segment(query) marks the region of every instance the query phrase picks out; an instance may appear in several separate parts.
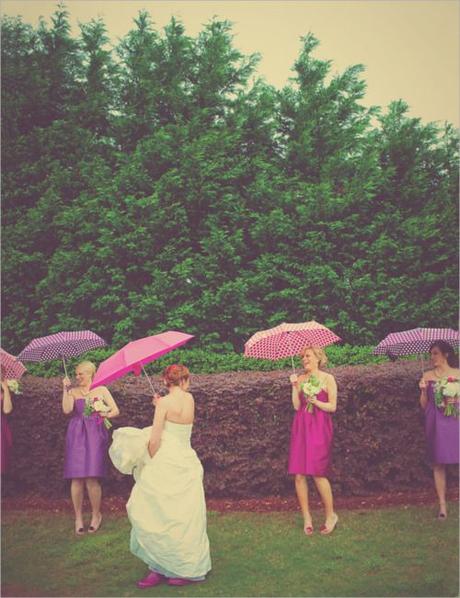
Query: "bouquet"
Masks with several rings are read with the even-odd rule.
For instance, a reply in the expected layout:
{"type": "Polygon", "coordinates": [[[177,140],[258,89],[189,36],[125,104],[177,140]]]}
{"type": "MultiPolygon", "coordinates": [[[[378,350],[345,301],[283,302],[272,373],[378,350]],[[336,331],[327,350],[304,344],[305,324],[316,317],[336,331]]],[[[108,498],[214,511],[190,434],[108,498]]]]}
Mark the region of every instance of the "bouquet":
{"type": "MultiPolygon", "coordinates": [[[[315,375],[311,375],[308,380],[302,384],[302,390],[305,395],[309,397],[315,398],[317,394],[321,391],[322,388],[321,383],[315,375]]],[[[306,407],[306,411],[313,414],[314,409],[314,405],[308,402],[306,407]]]]}
{"type": "Polygon", "coordinates": [[[10,391],[15,394],[18,395],[23,393],[19,390],[19,383],[17,380],[13,379],[9,380],[7,380],[7,385],[10,391]]]}
{"type": "Polygon", "coordinates": [[[434,389],[434,398],[436,407],[444,410],[444,416],[450,416],[459,417],[459,407],[458,405],[460,397],[460,381],[453,377],[446,377],[448,378],[443,378],[436,382],[434,389]],[[456,402],[449,402],[449,399],[454,399],[456,402]]]}
{"type": "Polygon", "coordinates": [[[103,401],[97,397],[91,398],[88,397],[85,402],[85,406],[83,414],[87,417],[95,417],[99,425],[105,424],[103,425],[108,429],[112,428],[112,424],[108,418],[101,415],[111,410],[103,401]]]}

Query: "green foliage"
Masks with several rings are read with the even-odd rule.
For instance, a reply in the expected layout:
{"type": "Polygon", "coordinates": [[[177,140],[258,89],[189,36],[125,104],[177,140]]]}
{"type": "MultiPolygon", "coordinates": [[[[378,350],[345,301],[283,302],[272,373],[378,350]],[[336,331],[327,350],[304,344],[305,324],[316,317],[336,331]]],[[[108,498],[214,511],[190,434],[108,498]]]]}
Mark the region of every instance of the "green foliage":
{"type": "MultiPolygon", "coordinates": [[[[176,363],[181,363],[187,366],[193,374],[206,374],[236,371],[268,371],[290,369],[292,365],[290,358],[274,361],[262,359],[248,358],[241,354],[222,350],[211,351],[198,348],[180,348],[145,366],[146,371],[151,374],[159,374],[169,365],[176,363]]],[[[341,346],[330,346],[325,349],[328,359],[328,367],[378,363],[387,362],[387,357],[372,355],[372,346],[359,346],[343,345],[341,346]]],[[[27,369],[30,374],[47,378],[64,375],[62,361],[56,360],[41,363],[27,362],[27,369]]],[[[71,376],[77,364],[85,358],[98,364],[112,355],[117,349],[105,347],[90,351],[78,358],[74,358],[66,360],[66,367],[71,376]]],[[[299,358],[295,356],[294,361],[295,368],[299,370],[302,366],[299,358]]]]}
{"type": "Polygon", "coordinates": [[[197,336],[200,350],[238,354],[251,333],[283,322],[315,319],[333,328],[348,344],[375,344],[388,332],[420,326],[456,326],[458,187],[458,135],[448,123],[444,129],[407,116],[407,107],[403,101],[392,102],[387,111],[364,107],[365,83],[361,64],[331,76],[331,62],[314,57],[319,42],[311,33],[304,37],[291,81],[281,91],[254,77],[259,55],[245,56],[234,47],[230,22],[212,19],[195,38],[188,36],[182,23],[173,18],[163,31],[157,31],[146,12],[140,12],[130,32],[112,49],[102,19],[81,25],[79,38],[71,38],[68,12],[59,4],[50,27],[42,23],[35,29],[18,19],[2,18],[3,346],[16,354],[31,338],[60,330],[90,328],[102,335],[112,346],[167,329],[183,329],[197,336]]]}

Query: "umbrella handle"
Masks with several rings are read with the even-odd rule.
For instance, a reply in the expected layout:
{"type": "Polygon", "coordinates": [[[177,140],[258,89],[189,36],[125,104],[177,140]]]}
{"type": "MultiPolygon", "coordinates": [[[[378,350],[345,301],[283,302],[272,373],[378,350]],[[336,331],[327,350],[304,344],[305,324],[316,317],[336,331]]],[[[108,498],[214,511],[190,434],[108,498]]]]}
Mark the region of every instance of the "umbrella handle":
{"type": "Polygon", "coordinates": [[[147,379],[151,389],[154,395],[156,394],[156,390],[153,385],[149,376],[145,370],[143,364],[141,364],[141,367],[143,372],[147,379]]]}
{"type": "Polygon", "coordinates": [[[424,363],[423,354],[420,354],[421,363],[422,371],[422,376],[423,378],[424,370],[424,363]]]}
{"type": "Polygon", "coordinates": [[[62,360],[64,368],[65,376],[68,377],[68,375],[65,361],[64,356],[60,356],[62,357],[62,360]]]}
{"type": "MultiPolygon", "coordinates": [[[[293,355],[291,355],[291,362],[293,374],[295,374],[296,373],[294,364],[293,355]]],[[[291,347],[290,335],[289,331],[288,334],[289,344],[291,347]]]]}

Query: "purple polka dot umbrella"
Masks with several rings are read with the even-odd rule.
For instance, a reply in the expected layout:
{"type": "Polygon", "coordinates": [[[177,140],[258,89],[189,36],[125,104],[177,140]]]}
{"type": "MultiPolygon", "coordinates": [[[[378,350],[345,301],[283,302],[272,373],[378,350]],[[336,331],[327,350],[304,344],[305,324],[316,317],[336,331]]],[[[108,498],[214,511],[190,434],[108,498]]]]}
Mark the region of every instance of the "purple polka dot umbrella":
{"type": "MultiPolygon", "coordinates": [[[[453,348],[458,347],[459,341],[459,332],[455,330],[446,328],[417,328],[409,330],[390,333],[374,348],[373,353],[379,355],[384,355],[399,356],[417,354],[421,355],[429,351],[430,346],[436,341],[442,340],[450,344],[453,348]]],[[[423,367],[423,359],[422,361],[422,369],[423,367]]]]}
{"type": "Polygon", "coordinates": [[[387,355],[389,354],[397,356],[424,353],[428,352],[431,345],[434,341],[442,340],[452,345],[453,348],[458,347],[459,339],[459,332],[452,329],[440,328],[416,328],[414,329],[391,333],[386,336],[373,350],[373,354],[387,355]]]}
{"type": "Polygon", "coordinates": [[[106,342],[101,337],[89,330],[81,331],[65,331],[50,335],[34,339],[24,348],[18,356],[21,360],[41,362],[57,359],[62,359],[66,376],[67,372],[65,358],[75,357],[92,349],[105,346],[106,342]]]}
{"type": "Polygon", "coordinates": [[[0,348],[0,354],[1,374],[4,379],[12,379],[19,380],[26,370],[25,366],[21,362],[18,358],[12,355],[4,350],[0,348]]]}
{"type": "MultiPolygon", "coordinates": [[[[244,355],[250,357],[277,360],[287,357],[292,357],[298,355],[303,348],[309,345],[319,347],[323,347],[332,344],[342,339],[325,326],[313,320],[308,322],[298,323],[283,323],[273,328],[257,332],[245,343],[244,355]]],[[[292,360],[292,366],[294,370],[293,358],[292,360]]]]}

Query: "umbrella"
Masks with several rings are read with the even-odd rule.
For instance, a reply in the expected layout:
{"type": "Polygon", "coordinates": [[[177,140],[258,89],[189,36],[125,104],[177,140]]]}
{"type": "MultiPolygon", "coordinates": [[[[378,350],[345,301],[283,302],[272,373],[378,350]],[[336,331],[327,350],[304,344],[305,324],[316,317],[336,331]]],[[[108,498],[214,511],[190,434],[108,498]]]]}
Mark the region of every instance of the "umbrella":
{"type": "MultiPolygon", "coordinates": [[[[430,347],[435,341],[442,340],[447,342],[452,345],[458,345],[459,339],[459,332],[452,329],[442,328],[416,328],[414,329],[391,333],[386,336],[373,350],[374,354],[399,356],[403,355],[422,354],[428,352],[430,347]]],[[[423,367],[423,358],[422,360],[422,369],[423,367]]]]}
{"type": "Polygon", "coordinates": [[[283,323],[273,328],[255,333],[245,344],[244,355],[248,357],[262,358],[276,360],[287,357],[291,357],[293,370],[294,370],[293,356],[298,354],[302,348],[308,345],[323,347],[341,340],[342,339],[326,327],[313,320],[308,322],[298,323],[283,323]]]}
{"type": "Polygon", "coordinates": [[[25,361],[36,361],[38,362],[56,359],[62,359],[66,377],[67,371],[64,357],[74,357],[97,347],[105,346],[106,342],[99,336],[90,330],[84,330],[82,331],[65,331],[50,335],[34,339],[22,350],[18,357],[25,361]]]}
{"type": "Polygon", "coordinates": [[[91,388],[104,384],[108,384],[113,381],[121,377],[127,373],[132,372],[137,376],[143,371],[149,382],[151,389],[155,394],[155,390],[144,368],[145,365],[167,353],[181,346],[194,337],[192,335],[176,331],[168,331],[159,334],[146,337],[130,342],[100,364],[93,380],[91,388]]]}
{"type": "Polygon", "coordinates": [[[21,362],[18,358],[10,354],[4,350],[0,348],[0,360],[3,377],[6,379],[14,379],[19,380],[26,370],[25,366],[21,362]]]}

